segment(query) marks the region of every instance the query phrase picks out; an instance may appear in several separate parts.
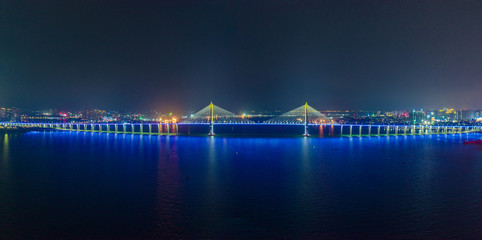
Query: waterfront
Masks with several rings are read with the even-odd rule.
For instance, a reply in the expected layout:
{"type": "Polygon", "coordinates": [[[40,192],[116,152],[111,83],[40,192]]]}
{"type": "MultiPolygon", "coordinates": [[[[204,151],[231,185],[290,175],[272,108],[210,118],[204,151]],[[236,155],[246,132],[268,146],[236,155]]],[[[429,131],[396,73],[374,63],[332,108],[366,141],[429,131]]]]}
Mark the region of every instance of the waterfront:
{"type": "Polygon", "coordinates": [[[257,238],[410,239],[420,238],[443,239],[470,239],[482,237],[482,150],[476,146],[462,144],[465,140],[480,139],[480,134],[380,137],[329,138],[277,137],[203,137],[131,135],[81,132],[32,132],[24,134],[0,134],[0,238],[83,239],[222,238],[250,239],[257,238]]]}

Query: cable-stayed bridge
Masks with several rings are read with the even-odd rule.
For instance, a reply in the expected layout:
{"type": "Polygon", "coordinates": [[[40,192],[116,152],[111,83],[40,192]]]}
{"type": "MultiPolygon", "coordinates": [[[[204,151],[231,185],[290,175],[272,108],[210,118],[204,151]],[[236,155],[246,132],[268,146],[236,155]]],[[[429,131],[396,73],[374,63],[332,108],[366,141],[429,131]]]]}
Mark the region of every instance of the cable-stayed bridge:
{"type": "Polygon", "coordinates": [[[288,132],[306,136],[310,136],[310,132],[315,133],[320,136],[346,136],[350,137],[359,136],[392,136],[450,134],[457,134],[478,132],[482,132],[482,126],[443,126],[421,125],[368,125],[346,124],[332,124],[327,117],[306,103],[299,107],[275,117],[267,120],[261,123],[255,123],[242,115],[238,115],[211,103],[210,104],[181,122],[177,123],[36,123],[14,122],[1,122],[0,126],[9,127],[18,127],[30,129],[48,129],[68,131],[87,132],[96,132],[122,134],[176,135],[179,134],[185,134],[189,135],[193,133],[192,129],[199,126],[203,127],[199,133],[204,133],[213,136],[217,127],[221,130],[230,129],[229,133],[236,134],[236,129],[249,129],[248,134],[268,133],[264,129],[269,128],[272,130],[269,134],[284,134],[288,132]]]}
{"type": "Polygon", "coordinates": [[[243,118],[238,115],[220,107],[215,105],[211,102],[209,105],[192,115],[187,119],[181,122],[186,123],[197,123],[195,124],[204,123],[238,123],[245,124],[254,123],[253,121],[243,118]]]}
{"type": "Polygon", "coordinates": [[[301,106],[271,119],[264,121],[264,123],[269,124],[325,124],[329,122],[325,115],[321,113],[317,110],[308,105],[306,102],[305,105],[301,106]]]}
{"type": "Polygon", "coordinates": [[[304,103],[306,104],[281,115],[268,120],[264,121],[264,123],[269,124],[300,124],[304,125],[304,136],[309,136],[308,129],[308,124],[320,124],[327,123],[327,118],[317,110],[308,105],[308,103],[304,103]]]}
{"type": "Polygon", "coordinates": [[[255,122],[248,120],[220,107],[215,105],[211,102],[209,105],[194,114],[188,119],[182,122],[184,124],[210,124],[210,130],[209,135],[214,135],[214,124],[252,124],[255,122]]]}

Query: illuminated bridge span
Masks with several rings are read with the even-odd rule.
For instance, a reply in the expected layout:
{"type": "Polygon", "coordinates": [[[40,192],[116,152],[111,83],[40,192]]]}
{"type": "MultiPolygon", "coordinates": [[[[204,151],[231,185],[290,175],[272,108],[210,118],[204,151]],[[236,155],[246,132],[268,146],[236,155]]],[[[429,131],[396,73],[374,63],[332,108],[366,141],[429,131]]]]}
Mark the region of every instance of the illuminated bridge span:
{"type": "Polygon", "coordinates": [[[315,109],[306,104],[281,115],[263,122],[264,123],[257,123],[210,103],[209,105],[191,116],[191,117],[179,123],[16,123],[10,122],[0,123],[0,126],[42,129],[49,129],[69,131],[110,133],[123,134],[149,134],[153,135],[194,134],[209,132],[209,135],[214,135],[215,131],[215,125],[220,132],[230,134],[301,134],[304,136],[310,136],[310,132],[322,136],[346,136],[351,137],[360,136],[393,136],[416,135],[453,134],[471,133],[475,132],[482,133],[482,126],[442,126],[420,125],[372,125],[334,124],[330,123],[326,117],[315,109]],[[267,132],[266,129],[270,129],[271,132],[267,132]]]}
{"type": "Polygon", "coordinates": [[[360,137],[381,136],[397,136],[420,135],[454,134],[475,133],[482,133],[482,126],[432,126],[400,125],[353,125],[331,124],[323,124],[311,123],[306,125],[302,124],[258,123],[215,123],[211,125],[210,123],[172,123],[168,124],[150,123],[135,123],[117,124],[91,123],[87,124],[81,123],[20,123],[6,122],[0,124],[0,126],[7,127],[18,127],[36,129],[47,129],[68,131],[109,133],[122,134],[137,134],[164,135],[189,134],[189,132],[179,132],[180,126],[194,126],[199,125],[210,126],[210,133],[213,134],[213,126],[234,128],[239,127],[245,127],[264,128],[268,126],[275,127],[281,135],[286,127],[294,127],[296,128],[303,127],[305,131],[303,135],[308,136],[307,131],[310,130],[324,136],[360,137]]]}
{"type": "Polygon", "coordinates": [[[19,127],[37,129],[45,129],[62,130],[69,131],[92,132],[112,133],[127,134],[147,134],[166,135],[170,135],[177,134],[177,124],[173,123],[18,123],[8,122],[6,123],[0,123],[1,126],[14,127],[19,127]]]}

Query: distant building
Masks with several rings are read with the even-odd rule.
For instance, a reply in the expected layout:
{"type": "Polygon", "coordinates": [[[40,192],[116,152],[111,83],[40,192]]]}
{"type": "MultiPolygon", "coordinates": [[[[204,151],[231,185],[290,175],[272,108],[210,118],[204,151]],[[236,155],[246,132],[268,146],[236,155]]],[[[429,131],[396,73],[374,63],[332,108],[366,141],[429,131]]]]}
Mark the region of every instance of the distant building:
{"type": "Polygon", "coordinates": [[[5,121],[6,119],[6,108],[0,108],[0,121],[5,121]]]}
{"type": "Polygon", "coordinates": [[[465,121],[473,121],[479,117],[478,111],[474,110],[461,110],[459,111],[461,116],[460,120],[465,121]]]}
{"type": "Polygon", "coordinates": [[[0,120],[3,121],[19,121],[20,119],[20,113],[19,109],[15,108],[0,108],[0,120]]]}
{"type": "Polygon", "coordinates": [[[426,113],[422,110],[418,110],[420,111],[413,110],[409,115],[411,125],[412,124],[419,124],[424,123],[425,120],[426,122],[426,113]]]}

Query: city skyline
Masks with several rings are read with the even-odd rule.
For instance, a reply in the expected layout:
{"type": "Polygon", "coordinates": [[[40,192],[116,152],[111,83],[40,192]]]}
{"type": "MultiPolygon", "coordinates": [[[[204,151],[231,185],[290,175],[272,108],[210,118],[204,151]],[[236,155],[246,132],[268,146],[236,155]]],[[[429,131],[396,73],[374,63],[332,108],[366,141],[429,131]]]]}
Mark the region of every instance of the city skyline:
{"type": "MultiPolygon", "coordinates": [[[[317,117],[313,116],[308,119],[311,123],[326,124],[377,124],[400,125],[482,125],[482,110],[468,109],[460,109],[446,108],[437,110],[431,109],[394,110],[388,111],[366,111],[360,110],[356,111],[340,110],[318,110],[307,104],[287,112],[279,110],[266,111],[258,112],[253,110],[241,112],[237,111],[232,111],[221,108],[220,112],[216,111],[214,117],[231,121],[233,117],[239,119],[248,119],[254,123],[262,123],[268,120],[268,123],[274,123],[278,122],[277,118],[286,116],[293,121],[297,122],[303,120],[299,116],[303,114],[302,108],[309,107],[309,111],[315,113],[317,117]]],[[[210,105],[196,112],[161,112],[157,111],[143,112],[125,112],[114,110],[96,109],[86,109],[75,111],[60,111],[57,109],[50,109],[47,111],[31,111],[23,109],[0,107],[0,122],[22,122],[27,123],[46,122],[83,123],[87,122],[96,123],[108,122],[117,123],[148,122],[193,123],[211,118],[210,114],[205,112],[211,107],[215,105],[210,105]]]]}

